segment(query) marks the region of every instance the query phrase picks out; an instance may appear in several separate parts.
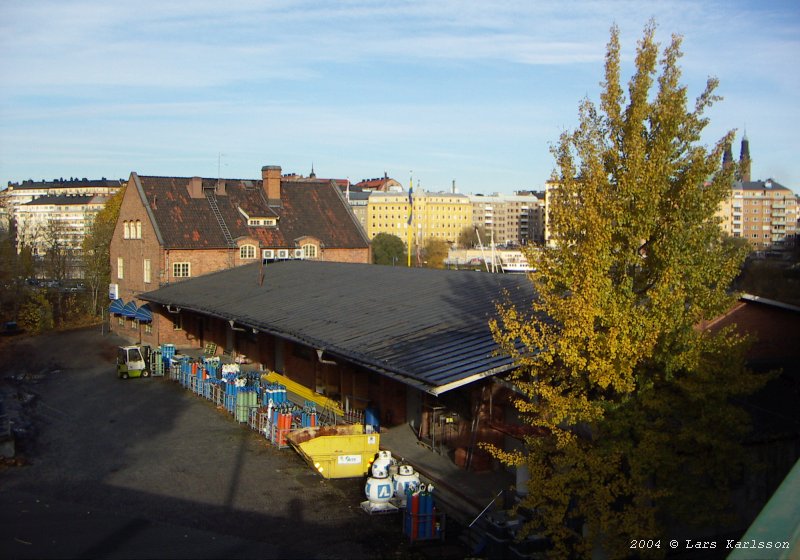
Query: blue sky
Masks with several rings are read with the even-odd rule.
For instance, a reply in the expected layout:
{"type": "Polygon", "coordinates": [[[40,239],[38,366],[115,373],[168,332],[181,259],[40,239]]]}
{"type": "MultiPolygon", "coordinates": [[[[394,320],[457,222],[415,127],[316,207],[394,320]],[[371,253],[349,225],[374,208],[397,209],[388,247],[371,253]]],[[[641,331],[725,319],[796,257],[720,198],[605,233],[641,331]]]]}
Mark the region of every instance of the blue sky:
{"type": "Polygon", "coordinates": [[[703,143],[710,146],[729,129],[738,129],[734,157],[745,129],[750,143],[753,179],[772,178],[800,193],[800,1],[516,1],[355,1],[307,2],[232,0],[110,2],[106,0],[2,0],[0,4],[0,182],[61,177],[127,178],[131,171],[152,175],[258,178],[262,165],[280,165],[285,172],[309,173],[312,163],[318,176],[358,180],[388,174],[407,185],[411,175],[426,190],[449,189],[453,180],[461,193],[486,193],[541,188],[555,166],[549,149],[562,131],[576,128],[579,102],[586,96],[597,102],[609,29],[615,22],[621,30],[625,82],[630,77],[635,46],[648,19],[655,18],[662,46],[676,33],[683,35],[683,81],[692,100],[701,93],[709,75],[718,77],[723,100],[713,107],[703,143]]]}

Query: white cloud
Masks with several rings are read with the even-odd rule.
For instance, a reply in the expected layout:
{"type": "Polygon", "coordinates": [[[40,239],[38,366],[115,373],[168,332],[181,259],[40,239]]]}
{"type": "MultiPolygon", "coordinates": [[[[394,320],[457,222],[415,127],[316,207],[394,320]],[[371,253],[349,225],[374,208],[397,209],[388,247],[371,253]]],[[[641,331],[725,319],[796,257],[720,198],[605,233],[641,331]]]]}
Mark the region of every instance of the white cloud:
{"type": "MultiPolygon", "coordinates": [[[[442,174],[429,182],[446,184],[466,171],[477,177],[491,167],[498,177],[547,176],[552,166],[546,145],[577,121],[577,104],[584,95],[596,100],[609,28],[614,22],[620,26],[624,61],[628,70],[643,27],[652,15],[658,23],[657,37],[664,45],[673,31],[684,35],[684,78],[692,98],[701,92],[707,75],[718,75],[725,100],[711,111],[713,125],[720,130],[748,125],[752,145],[765,169],[786,168],[780,157],[800,150],[793,133],[800,125],[795,101],[800,79],[795,63],[800,55],[800,16],[794,2],[758,4],[680,0],[656,3],[633,1],[546,2],[519,0],[492,2],[451,0],[299,2],[285,1],[111,2],[96,0],[30,0],[0,4],[0,79],[6,85],[0,93],[0,171],[9,181],[32,175],[37,159],[67,166],[72,162],[118,161],[121,168],[137,168],[139,161],[174,168],[204,164],[231,145],[231,167],[239,160],[243,173],[268,154],[272,164],[280,156],[303,163],[316,153],[362,170],[370,160],[378,168],[364,175],[380,173],[386,160],[442,174]]],[[[789,186],[800,186],[800,169],[784,179],[789,186]]]]}

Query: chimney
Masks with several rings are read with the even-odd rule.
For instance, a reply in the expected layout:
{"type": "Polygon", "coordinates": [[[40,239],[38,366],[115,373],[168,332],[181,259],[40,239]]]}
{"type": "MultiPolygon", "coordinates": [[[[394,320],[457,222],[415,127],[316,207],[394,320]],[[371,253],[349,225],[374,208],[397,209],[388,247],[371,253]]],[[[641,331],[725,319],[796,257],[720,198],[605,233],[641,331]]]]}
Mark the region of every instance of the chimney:
{"type": "Polygon", "coordinates": [[[202,178],[196,176],[189,179],[188,190],[189,196],[192,198],[203,198],[202,183],[202,178]]]}
{"type": "Polygon", "coordinates": [[[262,169],[262,187],[270,205],[280,205],[281,191],[281,166],[264,166],[262,169]]]}

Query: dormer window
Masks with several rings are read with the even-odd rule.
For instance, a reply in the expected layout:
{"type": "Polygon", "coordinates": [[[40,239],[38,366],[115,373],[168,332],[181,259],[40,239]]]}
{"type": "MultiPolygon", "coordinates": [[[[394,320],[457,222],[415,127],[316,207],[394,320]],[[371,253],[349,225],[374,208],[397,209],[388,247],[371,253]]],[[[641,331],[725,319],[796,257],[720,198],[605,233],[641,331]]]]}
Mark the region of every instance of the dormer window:
{"type": "Polygon", "coordinates": [[[277,217],[272,216],[268,217],[252,216],[254,217],[249,216],[242,208],[238,208],[239,212],[245,217],[247,221],[247,225],[250,227],[277,227],[277,217]]]}

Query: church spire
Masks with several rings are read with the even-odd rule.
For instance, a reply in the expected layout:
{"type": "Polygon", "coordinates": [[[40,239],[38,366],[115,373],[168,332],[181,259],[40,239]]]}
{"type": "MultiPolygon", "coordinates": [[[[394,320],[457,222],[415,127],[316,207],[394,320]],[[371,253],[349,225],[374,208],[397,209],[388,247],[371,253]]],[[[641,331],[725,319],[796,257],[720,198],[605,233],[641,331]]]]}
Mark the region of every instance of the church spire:
{"type": "Polygon", "coordinates": [[[731,144],[727,142],[724,152],[722,161],[723,169],[727,168],[731,166],[733,162],[733,157],[731,144]]]}
{"type": "Polygon", "coordinates": [[[750,180],[751,163],[749,147],[749,141],[747,137],[746,130],[741,142],[740,159],[739,163],[740,165],[740,170],[741,180],[744,182],[749,182],[750,180]]]}

